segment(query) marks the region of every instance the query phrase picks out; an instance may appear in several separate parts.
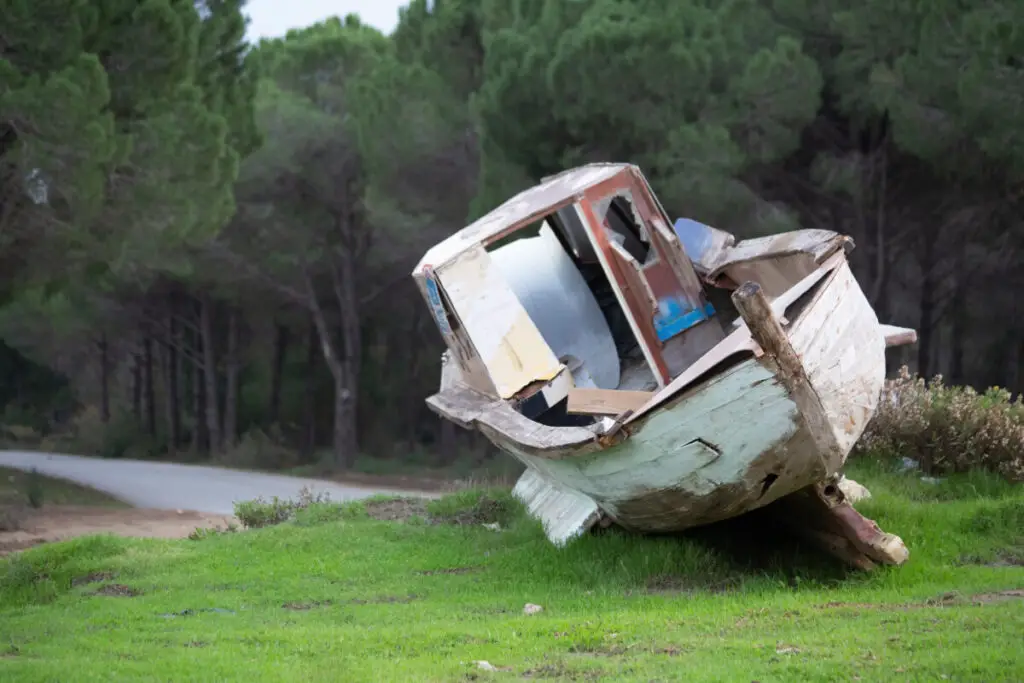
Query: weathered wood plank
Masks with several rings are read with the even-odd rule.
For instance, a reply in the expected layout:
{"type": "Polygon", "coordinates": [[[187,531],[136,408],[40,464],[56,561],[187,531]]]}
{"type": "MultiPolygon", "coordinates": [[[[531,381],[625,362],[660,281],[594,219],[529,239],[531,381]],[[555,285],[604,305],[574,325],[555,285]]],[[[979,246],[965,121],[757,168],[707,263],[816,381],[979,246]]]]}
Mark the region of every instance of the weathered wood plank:
{"type": "Polygon", "coordinates": [[[916,330],[909,328],[900,327],[889,325],[880,325],[881,330],[885,339],[886,347],[893,347],[912,344],[916,343],[918,338],[916,330]]]}
{"type": "Polygon", "coordinates": [[[583,388],[571,388],[568,393],[568,404],[567,411],[571,414],[602,415],[617,416],[628,411],[637,409],[648,401],[654,396],[654,392],[614,390],[583,388]]]}
{"type": "Polygon", "coordinates": [[[829,230],[806,229],[786,232],[759,238],[744,240],[723,251],[708,275],[709,279],[714,280],[727,269],[743,264],[759,261],[769,261],[796,254],[806,254],[818,263],[853,241],[848,237],[829,230]]]}
{"type": "Polygon", "coordinates": [[[733,302],[754,339],[776,366],[778,379],[788,390],[798,407],[809,434],[814,441],[827,471],[831,471],[842,463],[845,457],[836,440],[828,415],[808,377],[803,363],[795,351],[759,285],[749,282],[739,287],[732,295],[733,302]]]}
{"type": "Polygon", "coordinates": [[[528,467],[517,482],[513,490],[513,495],[523,503],[531,516],[541,521],[546,535],[554,545],[560,547],[587,531],[601,519],[601,511],[593,500],[579,492],[564,488],[547,479],[534,469],[528,467]]]}
{"type": "Polygon", "coordinates": [[[830,276],[788,331],[790,343],[798,355],[828,417],[836,440],[844,454],[848,453],[862,433],[875,411],[885,375],[885,349],[877,318],[848,265],[845,261],[830,276]]]}

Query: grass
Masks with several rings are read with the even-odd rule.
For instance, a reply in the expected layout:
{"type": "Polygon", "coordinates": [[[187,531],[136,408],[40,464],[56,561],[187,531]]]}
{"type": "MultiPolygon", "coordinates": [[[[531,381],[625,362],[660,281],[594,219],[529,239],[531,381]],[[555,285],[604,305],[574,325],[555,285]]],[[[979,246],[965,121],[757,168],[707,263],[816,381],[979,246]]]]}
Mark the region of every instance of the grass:
{"type": "Polygon", "coordinates": [[[791,543],[765,544],[771,533],[744,519],[680,538],[643,538],[612,531],[590,536],[556,551],[505,492],[466,491],[430,503],[377,500],[340,506],[314,502],[285,524],[239,533],[206,534],[193,542],[87,537],[33,549],[0,563],[0,681],[58,680],[329,681],[607,680],[612,681],[762,681],[1017,680],[1024,669],[1024,599],[1004,592],[1023,588],[1024,491],[987,474],[967,474],[930,485],[883,462],[861,461],[849,473],[874,493],[860,508],[887,530],[900,534],[912,550],[909,564],[868,574],[848,572],[822,557],[791,543]],[[543,606],[539,614],[524,615],[526,602],[543,606]],[[502,523],[502,532],[482,527],[484,521],[502,523]],[[487,661],[498,671],[480,669],[479,660],[487,661]]]}
{"type": "MultiPolygon", "coordinates": [[[[349,469],[337,477],[348,482],[378,484],[400,488],[440,490],[453,481],[481,481],[514,483],[522,473],[524,467],[512,458],[498,454],[482,458],[469,455],[460,457],[444,466],[439,466],[424,454],[414,454],[410,457],[398,458],[378,458],[367,456],[359,456],[349,469]]],[[[316,478],[331,475],[330,455],[325,453],[317,463],[299,466],[274,473],[316,478]]]]}
{"type": "Polygon", "coordinates": [[[42,505],[77,505],[127,507],[125,503],[102,492],[62,479],[24,471],[17,469],[0,467],[0,504],[29,504],[30,493],[38,497],[42,505]]]}

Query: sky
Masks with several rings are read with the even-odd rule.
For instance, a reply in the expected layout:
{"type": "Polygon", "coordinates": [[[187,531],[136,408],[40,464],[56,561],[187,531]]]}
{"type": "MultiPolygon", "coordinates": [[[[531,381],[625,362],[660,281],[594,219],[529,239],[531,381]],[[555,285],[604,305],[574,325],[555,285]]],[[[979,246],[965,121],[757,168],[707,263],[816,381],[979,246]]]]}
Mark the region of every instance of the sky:
{"type": "Polygon", "coordinates": [[[409,0],[249,0],[246,10],[250,17],[248,37],[254,41],[263,38],[281,37],[291,28],[301,28],[332,16],[342,17],[350,13],[358,14],[364,23],[371,25],[386,33],[390,33],[397,24],[399,7],[406,5],[409,0]]]}

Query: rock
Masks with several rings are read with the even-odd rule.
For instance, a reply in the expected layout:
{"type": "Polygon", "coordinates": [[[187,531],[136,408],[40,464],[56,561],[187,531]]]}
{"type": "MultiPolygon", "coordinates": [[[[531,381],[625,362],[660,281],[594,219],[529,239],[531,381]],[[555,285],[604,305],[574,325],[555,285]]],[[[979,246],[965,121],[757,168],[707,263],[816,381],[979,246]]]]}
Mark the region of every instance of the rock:
{"type": "Polygon", "coordinates": [[[533,604],[528,602],[523,609],[523,613],[527,615],[532,615],[540,612],[544,609],[539,605],[533,604]]]}
{"type": "Polygon", "coordinates": [[[486,671],[498,671],[499,669],[492,664],[484,660],[474,662],[479,669],[486,671]]]}

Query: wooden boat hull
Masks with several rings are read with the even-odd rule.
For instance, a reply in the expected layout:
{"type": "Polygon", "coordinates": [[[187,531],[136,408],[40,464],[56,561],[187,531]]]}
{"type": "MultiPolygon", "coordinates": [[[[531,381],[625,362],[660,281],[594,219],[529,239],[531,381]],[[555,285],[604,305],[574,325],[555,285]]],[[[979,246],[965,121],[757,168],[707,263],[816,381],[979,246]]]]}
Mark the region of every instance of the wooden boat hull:
{"type": "MultiPolygon", "coordinates": [[[[506,432],[479,425],[493,443],[563,491],[581,494],[608,517],[627,529],[648,532],[677,531],[726,519],[753,510],[822,480],[839,470],[874,412],[884,380],[886,338],[875,314],[844,259],[809,295],[787,333],[826,412],[839,457],[822,454],[796,402],[767,360],[748,353],[731,358],[732,366],[695,385],[629,427],[627,437],[604,448],[583,445],[575,452],[538,450],[506,432]]],[[[572,503],[542,517],[592,518],[576,495],[572,503]]],[[[531,477],[535,492],[541,486],[531,477]]]]}

